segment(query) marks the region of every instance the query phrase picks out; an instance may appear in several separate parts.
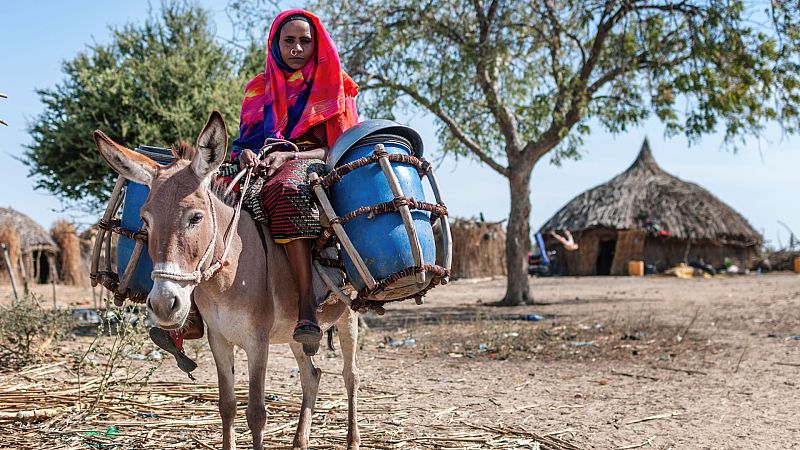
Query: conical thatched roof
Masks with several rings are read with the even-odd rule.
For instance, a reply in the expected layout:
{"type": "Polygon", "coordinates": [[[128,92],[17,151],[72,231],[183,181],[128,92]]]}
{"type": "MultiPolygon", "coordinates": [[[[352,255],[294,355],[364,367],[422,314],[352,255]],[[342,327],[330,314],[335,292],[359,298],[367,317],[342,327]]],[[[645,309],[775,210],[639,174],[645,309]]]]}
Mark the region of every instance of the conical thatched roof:
{"type": "Polygon", "coordinates": [[[21,251],[25,253],[36,250],[48,251],[53,253],[57,253],[57,246],[48,232],[32,219],[25,215],[11,208],[4,208],[0,207],[0,227],[4,225],[9,225],[15,229],[20,236],[21,244],[21,251]]]}
{"type": "Polygon", "coordinates": [[[606,183],[586,191],[574,198],[543,225],[542,230],[567,229],[575,231],[599,227],[615,229],[647,229],[648,219],[669,232],[672,237],[696,241],[705,240],[746,246],[760,244],[763,239],[750,225],[745,218],[701,187],[668,174],[654,160],[646,139],[637,158],[627,170],[606,183]]]}

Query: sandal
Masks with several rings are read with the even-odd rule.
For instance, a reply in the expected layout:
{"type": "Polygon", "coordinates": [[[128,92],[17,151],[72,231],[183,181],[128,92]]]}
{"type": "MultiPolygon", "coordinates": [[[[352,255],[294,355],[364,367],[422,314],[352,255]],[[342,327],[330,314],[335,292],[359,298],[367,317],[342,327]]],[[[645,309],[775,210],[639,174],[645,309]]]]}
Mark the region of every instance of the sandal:
{"type": "Polygon", "coordinates": [[[303,345],[303,350],[306,355],[311,356],[315,355],[319,348],[322,335],[321,329],[316,322],[309,320],[298,320],[293,333],[293,340],[303,345]]]}
{"type": "Polygon", "coordinates": [[[149,335],[152,341],[160,348],[174,356],[177,364],[180,369],[191,376],[191,372],[197,368],[197,364],[184,353],[182,344],[183,340],[182,335],[175,335],[163,329],[156,327],[152,327],[149,331],[149,335]]]}

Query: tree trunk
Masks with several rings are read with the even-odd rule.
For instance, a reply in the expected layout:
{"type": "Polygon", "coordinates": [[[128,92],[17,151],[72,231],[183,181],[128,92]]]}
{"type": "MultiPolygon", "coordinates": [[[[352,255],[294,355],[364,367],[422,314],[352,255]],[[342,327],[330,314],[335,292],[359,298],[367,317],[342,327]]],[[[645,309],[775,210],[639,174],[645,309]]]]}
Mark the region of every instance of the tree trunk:
{"type": "Polygon", "coordinates": [[[506,238],[506,255],[507,283],[506,294],[500,305],[511,306],[533,302],[529,291],[527,267],[528,263],[527,256],[531,246],[529,219],[530,211],[530,188],[531,170],[522,169],[519,173],[511,173],[509,179],[511,203],[506,238]]]}

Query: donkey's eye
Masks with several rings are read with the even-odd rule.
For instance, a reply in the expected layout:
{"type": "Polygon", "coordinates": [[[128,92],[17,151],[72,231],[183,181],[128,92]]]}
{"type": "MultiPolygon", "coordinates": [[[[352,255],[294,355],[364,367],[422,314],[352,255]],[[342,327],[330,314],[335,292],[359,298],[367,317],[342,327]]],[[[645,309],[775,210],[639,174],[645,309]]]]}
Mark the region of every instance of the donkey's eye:
{"type": "Polygon", "coordinates": [[[199,224],[203,217],[203,214],[199,212],[193,215],[189,221],[190,225],[195,225],[199,224]]]}

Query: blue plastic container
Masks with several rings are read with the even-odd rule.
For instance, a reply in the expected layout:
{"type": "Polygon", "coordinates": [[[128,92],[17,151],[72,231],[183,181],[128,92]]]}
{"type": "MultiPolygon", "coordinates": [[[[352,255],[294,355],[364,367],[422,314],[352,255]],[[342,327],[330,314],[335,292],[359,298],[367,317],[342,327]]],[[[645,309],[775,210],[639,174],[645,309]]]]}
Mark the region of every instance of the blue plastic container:
{"type": "MultiPolygon", "coordinates": [[[[147,198],[150,190],[147,186],[128,180],[126,184],[125,198],[122,210],[121,226],[127,230],[137,232],[143,225],[140,215],[140,210],[147,198]]],[[[150,276],[153,269],[152,261],[145,247],[139,258],[137,265],[128,287],[133,291],[148,293],[152,288],[153,282],[150,276]]],[[[117,251],[118,273],[121,278],[127,267],[132,255],[135,244],[135,240],[123,236],[119,236],[117,251]]]]}
{"type": "MultiPolygon", "coordinates": [[[[367,215],[358,216],[344,224],[345,231],[377,282],[396,272],[415,265],[408,236],[399,211],[375,215],[371,220],[367,215]]],[[[357,169],[344,176],[341,181],[331,186],[331,201],[337,215],[342,216],[361,207],[391,201],[394,197],[387,180],[379,164],[375,163],[357,169]]],[[[382,143],[389,154],[412,154],[411,144],[400,136],[380,134],[366,137],[353,144],[336,163],[336,167],[372,154],[377,144],[382,143]]],[[[428,212],[412,209],[411,213],[422,250],[423,264],[435,264],[435,242],[428,212]]],[[[392,166],[405,196],[425,202],[424,190],[416,168],[411,165],[392,162],[392,166]]],[[[420,290],[412,276],[389,287],[382,296],[384,300],[402,298],[420,290]]],[[[354,287],[360,290],[366,286],[346,252],[344,256],[345,269],[354,287]]]]}
{"type": "MultiPolygon", "coordinates": [[[[139,231],[143,224],[141,217],[140,210],[149,195],[150,189],[146,186],[127,179],[121,217],[121,228],[134,232],[139,231]]],[[[128,287],[132,291],[147,293],[152,289],[153,283],[151,276],[153,265],[146,246],[141,254],[128,287]]],[[[123,236],[119,236],[117,251],[118,274],[121,278],[129,263],[135,246],[135,241],[123,236]]],[[[173,159],[171,150],[162,148],[141,146],[134,150],[164,165],[171,163],[173,159]]]]}

